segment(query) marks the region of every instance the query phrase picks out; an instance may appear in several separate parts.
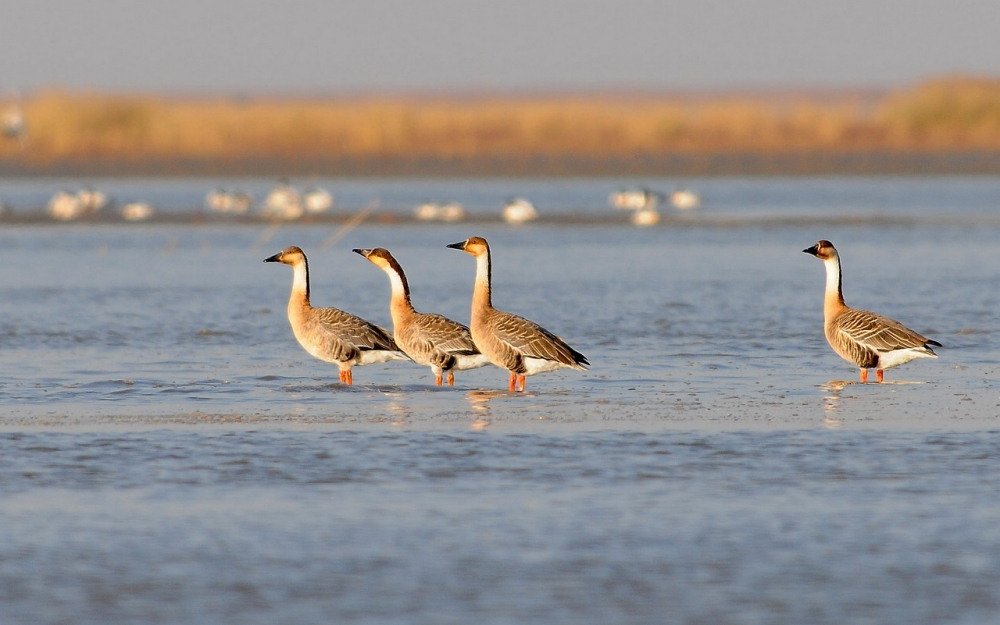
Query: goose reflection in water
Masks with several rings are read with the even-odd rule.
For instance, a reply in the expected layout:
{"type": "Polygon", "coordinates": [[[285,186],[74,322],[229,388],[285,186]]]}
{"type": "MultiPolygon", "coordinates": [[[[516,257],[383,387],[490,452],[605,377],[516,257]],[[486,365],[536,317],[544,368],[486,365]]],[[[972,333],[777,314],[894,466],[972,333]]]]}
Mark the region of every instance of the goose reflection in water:
{"type": "Polygon", "coordinates": [[[841,397],[841,393],[845,387],[854,383],[850,381],[840,380],[833,380],[825,384],[819,386],[828,393],[824,397],[824,412],[828,415],[825,420],[827,427],[840,427],[843,420],[831,418],[840,406],[841,397]]]}
{"type": "Polygon", "coordinates": [[[492,424],[491,413],[489,402],[503,394],[502,392],[493,390],[473,390],[468,392],[466,396],[471,408],[471,413],[474,419],[470,424],[470,428],[474,430],[483,430],[488,428],[492,424]]]}

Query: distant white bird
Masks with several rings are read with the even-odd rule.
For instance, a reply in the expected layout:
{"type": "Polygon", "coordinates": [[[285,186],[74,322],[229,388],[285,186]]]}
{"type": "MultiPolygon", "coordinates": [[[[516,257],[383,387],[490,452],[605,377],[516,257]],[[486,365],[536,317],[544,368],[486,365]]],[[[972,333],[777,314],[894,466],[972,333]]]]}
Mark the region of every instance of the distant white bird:
{"type": "Polygon", "coordinates": [[[413,212],[416,219],[423,221],[430,221],[437,220],[440,215],[441,208],[440,204],[433,202],[424,202],[415,207],[413,212]]]}
{"type": "Polygon", "coordinates": [[[21,107],[17,104],[11,104],[3,111],[2,120],[3,135],[11,139],[19,139],[25,136],[26,130],[26,124],[24,115],[21,107]]]}
{"type": "Polygon", "coordinates": [[[128,221],[142,221],[150,219],[154,215],[154,210],[152,206],[145,202],[133,202],[124,206],[121,211],[122,218],[128,221]]]}
{"type": "Polygon", "coordinates": [[[662,194],[651,190],[647,188],[639,189],[624,189],[611,193],[609,197],[609,202],[616,208],[626,210],[654,209],[658,203],[663,198],[662,194]]]}
{"type": "Polygon", "coordinates": [[[443,204],[427,201],[415,207],[413,212],[416,219],[423,221],[436,221],[455,222],[463,220],[466,214],[464,207],[459,203],[455,201],[443,204]]]}
{"type": "Polygon", "coordinates": [[[649,208],[646,208],[635,211],[630,217],[630,222],[637,226],[651,226],[659,223],[661,218],[659,212],[654,209],[649,208]]]}
{"type": "Polygon", "coordinates": [[[204,200],[204,207],[209,210],[220,212],[227,212],[227,206],[226,199],[227,193],[224,189],[216,188],[207,193],[204,200]]]}
{"type": "Polygon", "coordinates": [[[218,188],[212,190],[206,195],[204,203],[205,207],[209,210],[222,213],[244,214],[249,210],[253,203],[253,197],[245,192],[218,188]]]}
{"type": "Polygon", "coordinates": [[[265,216],[276,219],[289,220],[299,219],[304,213],[301,195],[295,189],[288,184],[283,182],[271,190],[265,199],[263,210],[265,216]]]}
{"type": "Polygon", "coordinates": [[[701,199],[698,193],[689,189],[679,189],[670,194],[670,199],[671,203],[676,209],[685,210],[696,208],[701,205],[701,199]]]}
{"type": "Polygon", "coordinates": [[[103,192],[92,187],[85,187],[77,192],[76,196],[84,215],[98,212],[108,205],[109,201],[109,197],[103,192]]]}
{"type": "Polygon", "coordinates": [[[66,191],[58,191],[50,200],[47,207],[47,210],[50,216],[57,220],[66,221],[77,219],[83,214],[83,209],[77,196],[66,191]]]}
{"type": "Polygon", "coordinates": [[[507,223],[520,224],[528,221],[532,221],[538,219],[538,213],[532,203],[526,199],[522,198],[511,198],[506,203],[502,212],[502,217],[507,223]]]}
{"type": "Polygon", "coordinates": [[[312,187],[303,194],[303,200],[306,212],[313,213],[320,213],[329,210],[334,204],[334,200],[332,195],[327,190],[320,187],[312,187]]]}
{"type": "Polygon", "coordinates": [[[465,210],[463,206],[456,202],[450,202],[440,207],[438,218],[443,221],[448,222],[455,222],[460,221],[465,218],[465,210]]]}

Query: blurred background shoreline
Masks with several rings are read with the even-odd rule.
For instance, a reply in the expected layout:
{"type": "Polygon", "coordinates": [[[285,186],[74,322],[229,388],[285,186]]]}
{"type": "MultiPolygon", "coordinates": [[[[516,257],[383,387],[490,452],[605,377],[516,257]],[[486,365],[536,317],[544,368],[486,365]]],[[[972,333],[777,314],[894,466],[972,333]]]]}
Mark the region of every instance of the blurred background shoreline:
{"type": "Polygon", "coordinates": [[[0,178],[78,176],[189,176],[540,177],[618,175],[853,175],[1000,174],[1000,79],[952,76],[930,79],[896,90],[821,90],[699,91],[669,93],[461,94],[407,94],[336,96],[167,95],[150,92],[44,90],[1,98],[5,136],[0,142],[0,178]]]}

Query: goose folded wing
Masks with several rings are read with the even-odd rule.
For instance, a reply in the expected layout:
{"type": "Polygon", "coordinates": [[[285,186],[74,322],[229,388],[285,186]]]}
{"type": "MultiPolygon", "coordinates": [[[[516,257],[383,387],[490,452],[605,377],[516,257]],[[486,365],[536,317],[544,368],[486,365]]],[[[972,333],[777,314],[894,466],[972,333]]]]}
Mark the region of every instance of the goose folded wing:
{"type": "Polygon", "coordinates": [[[522,357],[535,358],[558,362],[568,365],[583,364],[587,361],[580,356],[561,339],[537,324],[521,317],[508,313],[502,313],[497,319],[494,328],[497,338],[506,343],[521,353],[522,357]]]}
{"type": "Polygon", "coordinates": [[[341,340],[352,345],[360,351],[374,350],[391,351],[400,351],[389,332],[378,326],[356,316],[334,308],[322,308],[319,314],[319,320],[322,327],[341,340]]]}
{"type": "Polygon", "coordinates": [[[444,316],[435,314],[426,314],[421,316],[418,328],[418,338],[434,346],[434,348],[448,354],[459,355],[470,355],[479,353],[472,340],[470,332],[467,327],[444,316]]]}
{"type": "Polygon", "coordinates": [[[922,348],[928,343],[935,343],[923,336],[907,328],[895,320],[865,310],[852,310],[842,315],[838,322],[838,330],[847,335],[851,340],[880,353],[903,349],[922,348]]]}

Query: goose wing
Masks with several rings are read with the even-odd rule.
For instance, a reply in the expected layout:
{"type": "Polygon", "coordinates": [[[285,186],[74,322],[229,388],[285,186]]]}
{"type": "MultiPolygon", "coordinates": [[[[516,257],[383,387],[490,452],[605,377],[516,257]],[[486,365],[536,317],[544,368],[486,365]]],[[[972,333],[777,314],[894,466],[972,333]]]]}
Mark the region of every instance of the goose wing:
{"type": "Polygon", "coordinates": [[[876,352],[881,353],[904,349],[925,348],[927,344],[940,345],[907,328],[895,320],[864,310],[850,309],[839,317],[836,322],[836,329],[839,334],[849,340],[876,352]]]}
{"type": "Polygon", "coordinates": [[[316,309],[319,325],[341,341],[350,345],[361,351],[377,350],[384,351],[400,351],[390,332],[359,317],[335,308],[316,309]]]}
{"type": "Polygon", "coordinates": [[[469,328],[440,314],[420,314],[413,323],[414,339],[427,343],[435,349],[450,355],[472,355],[480,353],[473,342],[469,328]]]}
{"type": "Polygon", "coordinates": [[[492,324],[495,335],[498,339],[520,353],[522,357],[542,359],[558,362],[571,367],[589,366],[587,359],[580,353],[574,350],[560,338],[533,322],[516,315],[500,311],[496,311],[492,324]]]}

